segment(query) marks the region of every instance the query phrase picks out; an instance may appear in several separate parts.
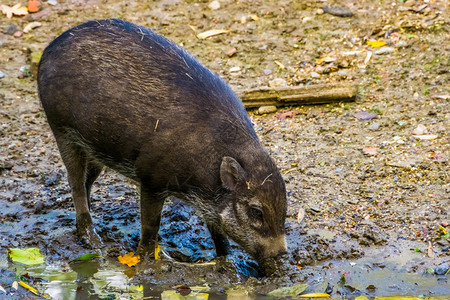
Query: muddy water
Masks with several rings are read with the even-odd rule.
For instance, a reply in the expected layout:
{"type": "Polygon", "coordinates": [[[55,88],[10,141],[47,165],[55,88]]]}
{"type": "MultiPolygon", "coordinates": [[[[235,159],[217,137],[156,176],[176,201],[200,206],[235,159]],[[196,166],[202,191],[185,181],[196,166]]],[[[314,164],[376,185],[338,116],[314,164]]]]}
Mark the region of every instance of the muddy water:
{"type": "MultiPolygon", "coordinates": [[[[2,272],[0,286],[9,287],[20,275],[31,279],[32,285],[48,298],[57,299],[138,299],[144,297],[174,297],[170,292],[180,291],[179,285],[188,286],[192,294],[207,293],[211,299],[222,298],[271,299],[264,294],[282,286],[289,286],[302,282],[309,284],[305,292],[326,292],[336,299],[352,299],[362,295],[370,297],[400,295],[427,296],[445,299],[446,295],[450,295],[448,276],[439,276],[428,274],[426,260],[423,254],[412,251],[413,244],[402,242],[380,248],[366,249],[366,253],[354,251],[355,245],[329,230],[309,230],[300,236],[292,234],[288,236],[289,254],[281,259],[278,271],[270,277],[262,277],[255,262],[233,243],[234,253],[227,258],[215,258],[214,247],[206,228],[193,210],[178,199],[169,199],[163,211],[160,243],[162,251],[162,260],[142,262],[133,268],[119,264],[116,257],[119,252],[117,243],[129,236],[129,242],[134,248],[138,225],[133,222],[121,228],[112,236],[105,240],[107,245],[100,253],[104,256],[87,262],[69,262],[63,255],[72,255],[70,249],[47,258],[48,263],[37,266],[25,266],[8,262],[6,255],[0,256],[0,268],[2,272]],[[313,253],[314,258],[298,257],[303,253],[313,253]],[[412,272],[410,268],[419,268],[412,272]]],[[[51,210],[40,217],[50,220],[62,220],[73,223],[74,213],[67,214],[59,210],[51,210]]],[[[38,221],[33,218],[16,223],[11,229],[19,235],[25,234],[27,226],[38,221]]],[[[65,235],[72,239],[73,231],[52,226],[53,244],[65,235]]],[[[32,295],[20,287],[13,297],[18,298],[32,295]]],[[[125,216],[122,209],[116,207],[118,219],[132,219],[129,215],[125,216]]],[[[115,220],[102,224],[106,229],[120,224],[115,220]]],[[[289,229],[297,226],[295,220],[288,220],[289,229]]],[[[9,206],[13,211],[15,206],[9,206]]]]}

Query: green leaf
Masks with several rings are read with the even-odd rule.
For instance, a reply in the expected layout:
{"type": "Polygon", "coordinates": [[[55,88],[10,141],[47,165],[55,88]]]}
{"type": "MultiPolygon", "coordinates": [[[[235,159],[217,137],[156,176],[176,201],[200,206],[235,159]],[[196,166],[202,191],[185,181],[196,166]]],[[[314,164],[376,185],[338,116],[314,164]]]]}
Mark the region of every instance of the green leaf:
{"type": "Polygon", "coordinates": [[[295,296],[303,292],[308,286],[308,284],[304,283],[299,283],[290,287],[285,287],[277,289],[272,291],[267,294],[269,296],[279,297],[290,296],[295,296]]]}
{"type": "Polygon", "coordinates": [[[82,261],[87,261],[95,258],[100,257],[100,255],[96,253],[89,253],[85,254],[81,256],[70,261],[71,264],[71,262],[82,261]]]}
{"type": "Polygon", "coordinates": [[[8,255],[11,259],[13,262],[20,263],[27,265],[31,265],[40,264],[44,262],[45,258],[39,251],[41,251],[37,248],[29,248],[21,249],[17,248],[13,248],[8,250],[8,255]]]}

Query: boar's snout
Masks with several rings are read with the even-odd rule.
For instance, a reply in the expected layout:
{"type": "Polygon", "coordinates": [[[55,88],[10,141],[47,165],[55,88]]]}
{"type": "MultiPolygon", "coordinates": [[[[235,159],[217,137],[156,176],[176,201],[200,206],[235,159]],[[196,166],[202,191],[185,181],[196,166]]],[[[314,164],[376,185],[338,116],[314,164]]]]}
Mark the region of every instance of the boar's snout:
{"type": "Polygon", "coordinates": [[[282,255],[287,253],[287,246],[286,239],[284,234],[274,237],[266,237],[262,239],[262,243],[259,255],[255,255],[257,259],[262,261],[271,258],[276,258],[282,255]]]}

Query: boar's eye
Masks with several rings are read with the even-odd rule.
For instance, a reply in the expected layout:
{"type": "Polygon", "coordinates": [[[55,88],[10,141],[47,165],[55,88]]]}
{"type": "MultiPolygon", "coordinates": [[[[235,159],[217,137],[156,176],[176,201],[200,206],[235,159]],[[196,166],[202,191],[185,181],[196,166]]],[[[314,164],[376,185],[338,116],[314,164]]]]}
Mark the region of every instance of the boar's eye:
{"type": "Polygon", "coordinates": [[[255,220],[263,222],[263,213],[261,209],[255,206],[251,206],[249,209],[249,217],[255,220]]]}

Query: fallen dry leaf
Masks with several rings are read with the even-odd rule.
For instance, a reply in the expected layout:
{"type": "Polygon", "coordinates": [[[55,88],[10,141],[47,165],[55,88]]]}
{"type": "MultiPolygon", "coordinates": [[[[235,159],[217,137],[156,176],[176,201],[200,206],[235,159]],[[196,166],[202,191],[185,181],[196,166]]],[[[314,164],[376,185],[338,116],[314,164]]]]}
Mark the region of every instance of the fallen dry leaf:
{"type": "Polygon", "coordinates": [[[27,15],[28,13],[27,7],[22,7],[22,3],[18,3],[11,7],[10,7],[6,5],[1,5],[2,13],[6,14],[7,18],[11,18],[14,15],[27,15]]]}
{"type": "Polygon", "coordinates": [[[362,149],[362,153],[365,155],[372,156],[374,156],[378,154],[378,149],[372,146],[368,146],[362,149]]]}
{"type": "Polygon", "coordinates": [[[212,29],[214,30],[210,30],[197,34],[197,37],[200,39],[205,39],[209,37],[222,34],[228,33],[232,32],[230,30],[218,29],[212,29]]]}
{"type": "Polygon", "coordinates": [[[134,252],[130,252],[126,254],[118,257],[119,262],[120,262],[129,266],[130,267],[134,266],[135,265],[140,262],[140,256],[134,256],[134,252]]]}
{"type": "Polygon", "coordinates": [[[287,112],[282,112],[275,114],[274,113],[274,118],[275,117],[280,120],[283,120],[287,118],[290,118],[298,114],[300,112],[296,111],[289,111],[287,112]]]}
{"type": "Polygon", "coordinates": [[[429,258],[434,259],[435,256],[434,253],[431,242],[429,242],[427,252],[427,254],[429,258]]]}
{"type": "Polygon", "coordinates": [[[41,26],[43,24],[39,22],[32,22],[30,23],[29,23],[24,27],[23,32],[26,33],[30,32],[33,29],[41,26]]]}
{"type": "Polygon", "coordinates": [[[41,5],[41,1],[39,0],[28,0],[27,6],[28,10],[28,12],[34,13],[39,11],[41,5]]]}

